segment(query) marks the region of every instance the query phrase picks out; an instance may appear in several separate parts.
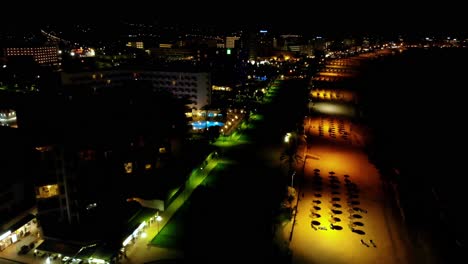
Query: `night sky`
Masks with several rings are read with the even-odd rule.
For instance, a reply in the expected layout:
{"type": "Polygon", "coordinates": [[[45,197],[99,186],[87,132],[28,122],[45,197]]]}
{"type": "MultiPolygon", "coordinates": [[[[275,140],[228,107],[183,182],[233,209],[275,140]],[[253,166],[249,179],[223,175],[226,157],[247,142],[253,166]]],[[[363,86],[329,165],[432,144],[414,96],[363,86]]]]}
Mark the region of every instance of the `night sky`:
{"type": "Polygon", "coordinates": [[[81,2],[63,4],[63,6],[52,4],[29,4],[27,12],[18,4],[2,4],[3,10],[0,16],[0,21],[3,27],[12,28],[26,28],[32,25],[40,25],[49,23],[65,25],[72,25],[78,23],[103,24],[111,24],[121,20],[140,22],[151,22],[155,21],[166,24],[187,24],[214,25],[222,27],[246,27],[250,26],[265,27],[269,26],[292,33],[301,33],[306,32],[339,34],[410,33],[423,33],[436,34],[441,32],[465,34],[463,14],[465,8],[447,2],[431,4],[426,1],[420,4],[413,3],[409,4],[404,1],[377,1],[373,2],[353,1],[342,4],[336,1],[311,1],[306,3],[301,1],[285,2],[279,1],[282,5],[276,5],[271,2],[261,3],[250,1],[236,1],[216,2],[212,5],[207,3],[174,1],[160,2],[143,2],[138,3],[124,2],[120,5],[116,2],[109,3],[81,2]]]}

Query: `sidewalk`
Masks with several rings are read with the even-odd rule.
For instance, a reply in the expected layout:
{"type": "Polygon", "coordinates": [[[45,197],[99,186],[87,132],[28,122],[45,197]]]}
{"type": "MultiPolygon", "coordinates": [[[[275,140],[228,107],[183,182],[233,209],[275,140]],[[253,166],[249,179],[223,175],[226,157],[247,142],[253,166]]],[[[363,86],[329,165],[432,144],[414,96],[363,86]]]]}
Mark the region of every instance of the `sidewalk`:
{"type": "Polygon", "coordinates": [[[216,166],[218,163],[224,161],[217,159],[218,160],[210,159],[204,168],[199,168],[193,171],[186,183],[184,191],[177,197],[165,211],[160,213],[162,219],[159,223],[157,222],[150,224],[143,230],[146,234],[146,237],[141,237],[136,240],[135,244],[129,246],[126,253],[127,257],[120,260],[120,263],[144,263],[152,261],[167,259],[179,259],[183,258],[184,254],[182,251],[174,249],[162,248],[152,245],[151,241],[164,227],[171,219],[172,217],[177,211],[189,198],[192,193],[203,181],[216,166]]]}
{"type": "Polygon", "coordinates": [[[31,234],[23,238],[14,244],[9,246],[4,250],[0,252],[0,263],[5,263],[2,261],[10,261],[8,263],[23,263],[27,264],[44,263],[44,259],[36,258],[33,255],[34,249],[31,249],[28,253],[23,255],[19,255],[18,253],[23,245],[28,245],[32,242],[35,242],[35,248],[39,245],[42,240],[36,236],[37,232],[32,232],[31,234]]]}
{"type": "MultiPolygon", "coordinates": [[[[14,244],[10,245],[0,252],[0,263],[26,263],[30,264],[35,263],[43,263],[44,260],[40,261],[34,258],[33,253],[34,249],[32,249],[26,254],[22,255],[18,254],[22,246],[27,245],[29,246],[34,241],[34,248],[38,246],[42,240],[40,238],[38,235],[42,232],[37,226],[37,224],[32,223],[29,228],[30,234],[20,239],[16,242],[14,244]]],[[[25,211],[11,220],[7,223],[2,226],[4,227],[11,226],[13,225],[29,214],[36,214],[38,210],[34,207],[25,211]]]]}

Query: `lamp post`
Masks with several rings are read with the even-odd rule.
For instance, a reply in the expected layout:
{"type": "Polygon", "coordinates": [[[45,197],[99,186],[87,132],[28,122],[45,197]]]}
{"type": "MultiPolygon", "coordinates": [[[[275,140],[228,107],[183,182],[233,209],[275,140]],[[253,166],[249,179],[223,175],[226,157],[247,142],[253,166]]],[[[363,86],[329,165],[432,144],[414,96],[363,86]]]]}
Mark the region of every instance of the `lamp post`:
{"type": "Polygon", "coordinates": [[[294,189],[294,184],[293,186],[294,181],[294,177],[296,173],[296,172],[295,170],[291,176],[291,188],[292,186],[294,189]]]}
{"type": "Polygon", "coordinates": [[[157,224],[157,234],[158,234],[160,230],[158,229],[161,227],[159,227],[161,220],[162,222],[162,217],[158,215],[156,218],[157,224]]]}

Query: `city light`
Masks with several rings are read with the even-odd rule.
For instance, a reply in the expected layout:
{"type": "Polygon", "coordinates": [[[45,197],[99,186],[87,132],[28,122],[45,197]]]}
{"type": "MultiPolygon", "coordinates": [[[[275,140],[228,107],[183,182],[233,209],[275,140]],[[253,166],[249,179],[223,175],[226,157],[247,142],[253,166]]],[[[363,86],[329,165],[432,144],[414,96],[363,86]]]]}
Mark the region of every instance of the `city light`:
{"type": "Polygon", "coordinates": [[[94,263],[103,264],[107,262],[105,260],[92,258],[92,259],[89,260],[93,262],[91,263],[94,263]]]}
{"type": "MultiPolygon", "coordinates": [[[[391,192],[391,204],[400,207],[399,193],[424,188],[428,189],[415,195],[403,193],[402,207],[425,200],[434,202],[434,221],[452,223],[447,241],[439,241],[450,249],[463,251],[458,222],[449,221],[448,206],[438,213],[437,201],[446,201],[435,180],[430,185],[404,180],[419,146],[427,145],[402,121],[411,120],[417,129],[424,111],[414,110],[410,96],[442,111],[444,107],[424,97],[426,87],[442,84],[436,79],[445,73],[429,64],[436,56],[419,66],[408,47],[427,48],[423,53],[438,52],[434,47],[468,47],[468,38],[455,32],[450,38],[442,32],[426,37],[421,24],[416,35],[393,35],[390,42],[383,36],[367,34],[365,29],[352,27],[353,19],[340,22],[351,31],[338,34],[330,28],[343,14],[331,12],[320,19],[288,8],[272,16],[259,17],[245,8],[233,11],[244,20],[236,30],[238,19],[211,12],[187,18],[183,16],[155,23],[136,22],[138,14],[115,20],[87,17],[85,22],[50,18],[43,26],[52,32],[8,29],[0,61],[0,92],[5,93],[0,111],[0,127],[6,135],[2,149],[10,179],[0,189],[10,195],[0,197],[0,206],[7,205],[5,225],[0,234],[0,251],[19,262],[108,264],[114,262],[150,263],[156,259],[183,258],[184,253],[157,249],[162,243],[185,248],[196,255],[215,257],[229,255],[230,236],[221,236],[210,226],[227,215],[234,216],[234,207],[225,204],[213,207],[218,217],[196,211],[195,232],[184,233],[182,224],[188,220],[187,205],[209,204],[231,193],[261,199],[243,213],[259,225],[265,224],[274,241],[266,241],[263,230],[253,230],[251,221],[227,221],[225,225],[245,233],[243,248],[268,246],[278,253],[239,249],[232,259],[247,259],[251,253],[274,262],[270,256],[279,256],[293,263],[376,263],[383,259],[387,263],[410,262],[412,245],[406,246],[406,232],[401,232],[399,216],[387,218],[387,186],[391,192]],[[230,23],[228,28],[216,28],[195,20],[197,16],[221,25],[220,18],[230,23]],[[392,59],[390,67],[385,68],[383,54],[397,58],[406,52],[404,60],[392,59]],[[40,176],[30,181],[14,177],[30,171],[40,176]],[[19,199],[25,201],[23,212],[9,205],[19,199]],[[406,77],[421,72],[414,82],[399,81],[398,76],[406,77]],[[380,170],[384,168],[409,168],[402,173],[380,170]],[[201,196],[207,187],[216,191],[201,196]],[[76,139],[67,135],[74,131],[80,136],[76,139]],[[124,194],[143,195],[139,198],[129,198],[124,194]],[[32,190],[24,193],[24,185],[32,190]],[[191,23],[186,28],[183,19],[191,23]],[[312,32],[324,32],[318,37],[312,32]]],[[[451,80],[459,75],[451,61],[445,61],[441,66],[451,70],[446,87],[456,86],[451,80]]],[[[404,214],[408,208],[399,208],[401,216],[423,223],[425,214],[404,214]]],[[[433,96],[454,105],[454,93],[437,93],[433,96]]],[[[440,239],[429,233],[431,226],[421,227],[422,240],[440,239]]],[[[460,140],[459,129],[452,129],[446,138],[460,140]]],[[[382,21],[368,19],[367,23],[379,26],[382,21]]],[[[413,263],[428,263],[415,256],[413,263]]],[[[446,153],[421,149],[421,153],[446,153]]],[[[448,192],[453,191],[453,185],[447,184],[448,192]]],[[[442,130],[447,126],[435,124],[442,130]]]]}
{"type": "Polygon", "coordinates": [[[354,117],[356,114],[356,110],[352,107],[347,105],[330,103],[326,102],[318,102],[312,103],[312,101],[309,105],[309,108],[317,112],[325,114],[339,115],[344,116],[349,116],[354,117]]]}
{"type": "Polygon", "coordinates": [[[2,240],[9,236],[11,233],[11,231],[7,231],[7,232],[3,234],[0,236],[0,240],[2,240]]]}
{"type": "Polygon", "coordinates": [[[133,235],[130,235],[130,236],[126,238],[122,244],[124,246],[128,245],[131,241],[133,237],[133,235]]]}

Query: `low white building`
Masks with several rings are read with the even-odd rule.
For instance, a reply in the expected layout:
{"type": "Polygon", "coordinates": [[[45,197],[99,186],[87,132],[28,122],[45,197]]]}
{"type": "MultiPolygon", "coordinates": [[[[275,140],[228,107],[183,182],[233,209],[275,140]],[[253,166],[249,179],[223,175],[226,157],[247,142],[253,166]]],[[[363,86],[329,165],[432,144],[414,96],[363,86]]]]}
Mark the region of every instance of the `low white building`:
{"type": "Polygon", "coordinates": [[[211,74],[208,72],[184,72],[162,71],[138,70],[133,71],[129,70],[111,70],[107,71],[84,72],[72,73],[61,72],[61,77],[63,86],[87,86],[96,90],[122,86],[132,80],[137,80],[150,81],[155,89],[165,89],[170,92],[175,96],[179,98],[188,98],[191,102],[188,106],[194,110],[199,110],[206,105],[211,104],[211,74]]]}

